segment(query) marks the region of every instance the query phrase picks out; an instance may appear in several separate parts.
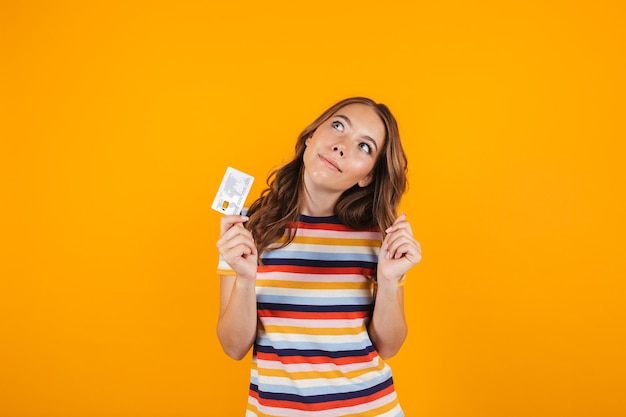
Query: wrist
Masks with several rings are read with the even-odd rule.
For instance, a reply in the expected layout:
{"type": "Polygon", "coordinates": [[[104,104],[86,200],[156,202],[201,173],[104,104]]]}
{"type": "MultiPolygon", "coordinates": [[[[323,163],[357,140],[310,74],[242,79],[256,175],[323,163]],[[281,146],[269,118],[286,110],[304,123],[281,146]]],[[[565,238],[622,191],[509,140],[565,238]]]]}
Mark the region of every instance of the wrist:
{"type": "Polygon", "coordinates": [[[385,278],[387,277],[378,276],[377,283],[380,290],[381,287],[390,288],[395,288],[404,286],[406,281],[406,274],[402,274],[400,277],[394,278],[385,278]]]}
{"type": "Polygon", "coordinates": [[[256,285],[256,275],[255,275],[251,277],[246,277],[241,275],[237,275],[236,277],[235,284],[238,288],[243,289],[254,288],[256,285]]]}

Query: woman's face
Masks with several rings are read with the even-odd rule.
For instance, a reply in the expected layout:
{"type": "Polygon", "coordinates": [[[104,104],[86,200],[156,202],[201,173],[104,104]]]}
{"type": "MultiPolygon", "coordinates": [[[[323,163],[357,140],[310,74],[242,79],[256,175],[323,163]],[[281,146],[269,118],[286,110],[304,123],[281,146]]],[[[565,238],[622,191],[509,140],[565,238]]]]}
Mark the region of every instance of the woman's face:
{"type": "Polygon", "coordinates": [[[348,105],[340,109],[327,120],[321,124],[306,142],[306,147],[303,158],[305,168],[304,179],[308,192],[320,191],[340,194],[356,184],[362,187],[367,186],[373,179],[373,170],[378,156],[383,148],[386,134],[384,124],[374,109],[366,105],[357,103],[348,105]]]}

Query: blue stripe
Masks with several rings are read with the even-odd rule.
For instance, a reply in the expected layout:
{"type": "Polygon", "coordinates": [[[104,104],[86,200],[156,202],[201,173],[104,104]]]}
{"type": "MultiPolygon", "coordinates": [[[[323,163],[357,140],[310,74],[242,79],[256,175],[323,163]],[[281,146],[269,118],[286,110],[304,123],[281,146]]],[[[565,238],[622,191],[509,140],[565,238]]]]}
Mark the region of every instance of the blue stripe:
{"type": "Polygon", "coordinates": [[[368,337],[359,342],[351,342],[334,343],[322,342],[324,343],[299,341],[299,342],[271,340],[266,337],[261,337],[257,339],[257,347],[262,346],[273,346],[278,349],[283,349],[296,348],[305,350],[308,349],[325,350],[346,351],[363,349],[371,346],[371,342],[368,337]]]}
{"type": "MultiPolygon", "coordinates": [[[[277,393],[282,392],[294,395],[302,395],[308,397],[340,393],[347,393],[355,391],[355,388],[367,389],[373,386],[379,386],[387,381],[391,377],[390,372],[385,372],[377,377],[356,385],[337,385],[327,384],[323,386],[301,388],[284,385],[268,384],[263,384],[263,391],[270,393],[277,393]]],[[[254,385],[258,384],[258,379],[254,377],[250,379],[254,385]]]]}
{"type": "MultiPolygon", "coordinates": [[[[282,296],[265,294],[257,294],[257,303],[264,303],[291,304],[302,306],[313,304],[320,306],[351,305],[369,305],[373,302],[371,296],[357,297],[309,297],[287,296],[282,296]]],[[[361,292],[369,292],[369,290],[364,290],[361,292]]]]}
{"type": "Polygon", "coordinates": [[[257,310],[285,311],[308,312],[345,312],[368,311],[371,309],[370,303],[365,304],[341,305],[305,305],[287,304],[277,303],[257,302],[257,310]]]}
{"type": "Polygon", "coordinates": [[[271,259],[302,259],[304,256],[308,260],[337,261],[358,261],[372,263],[377,263],[378,259],[378,255],[373,253],[367,254],[340,252],[318,252],[300,251],[278,250],[266,252],[262,256],[262,260],[271,259]]]}
{"type": "Polygon", "coordinates": [[[342,225],[337,216],[333,215],[334,216],[329,216],[313,217],[301,214],[300,217],[300,221],[304,223],[315,224],[337,224],[342,225]]]}
{"type": "Polygon", "coordinates": [[[271,257],[263,260],[263,264],[270,266],[278,265],[281,266],[301,266],[306,267],[329,268],[361,268],[374,270],[377,266],[377,262],[371,262],[355,260],[349,261],[337,261],[313,259],[288,259],[275,257],[271,257]]]}
{"type": "Polygon", "coordinates": [[[344,401],[368,396],[375,393],[383,390],[394,384],[391,377],[390,377],[380,383],[365,389],[347,392],[335,392],[319,395],[303,395],[281,392],[276,393],[259,390],[257,384],[251,384],[251,389],[257,392],[261,403],[263,399],[289,401],[304,404],[317,404],[332,401],[344,401]]]}
{"type": "Polygon", "coordinates": [[[338,350],[330,351],[327,349],[296,349],[292,348],[288,349],[276,349],[271,346],[258,346],[256,351],[269,354],[275,354],[280,357],[302,356],[305,357],[315,357],[322,356],[335,359],[340,358],[356,358],[366,356],[375,351],[374,346],[370,345],[362,349],[354,350],[338,350]]]}

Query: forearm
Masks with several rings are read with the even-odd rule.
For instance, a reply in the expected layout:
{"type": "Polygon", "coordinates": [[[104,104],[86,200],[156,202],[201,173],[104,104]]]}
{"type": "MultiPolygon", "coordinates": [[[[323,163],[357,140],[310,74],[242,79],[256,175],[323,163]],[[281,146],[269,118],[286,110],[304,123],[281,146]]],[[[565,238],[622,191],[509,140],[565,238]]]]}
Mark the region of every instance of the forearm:
{"type": "Polygon", "coordinates": [[[217,335],[224,352],[231,357],[238,360],[243,358],[247,353],[254,342],[256,337],[257,323],[257,315],[255,285],[255,281],[236,278],[227,305],[220,315],[217,326],[217,335]]]}
{"type": "Polygon", "coordinates": [[[397,282],[389,282],[385,280],[379,280],[374,311],[368,329],[370,337],[380,356],[385,359],[392,357],[398,352],[406,338],[408,330],[404,312],[404,300],[403,287],[399,286],[397,282]]]}

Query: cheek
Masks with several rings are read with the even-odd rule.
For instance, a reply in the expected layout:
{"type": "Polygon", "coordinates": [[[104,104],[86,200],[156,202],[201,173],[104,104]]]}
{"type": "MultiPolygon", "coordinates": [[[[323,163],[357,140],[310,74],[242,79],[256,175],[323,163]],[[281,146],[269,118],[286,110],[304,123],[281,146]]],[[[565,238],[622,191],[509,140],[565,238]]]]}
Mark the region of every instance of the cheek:
{"type": "Polygon", "coordinates": [[[305,166],[306,167],[309,163],[313,155],[315,154],[314,150],[311,149],[311,147],[307,146],[304,151],[303,154],[303,163],[305,166]]]}
{"type": "Polygon", "coordinates": [[[362,153],[357,159],[356,157],[355,164],[357,165],[362,169],[371,170],[373,169],[376,163],[376,158],[365,154],[366,153],[362,153]]]}
{"type": "Polygon", "coordinates": [[[360,179],[372,172],[374,166],[372,163],[363,161],[357,161],[359,162],[355,162],[352,166],[353,171],[355,179],[360,179]]]}

